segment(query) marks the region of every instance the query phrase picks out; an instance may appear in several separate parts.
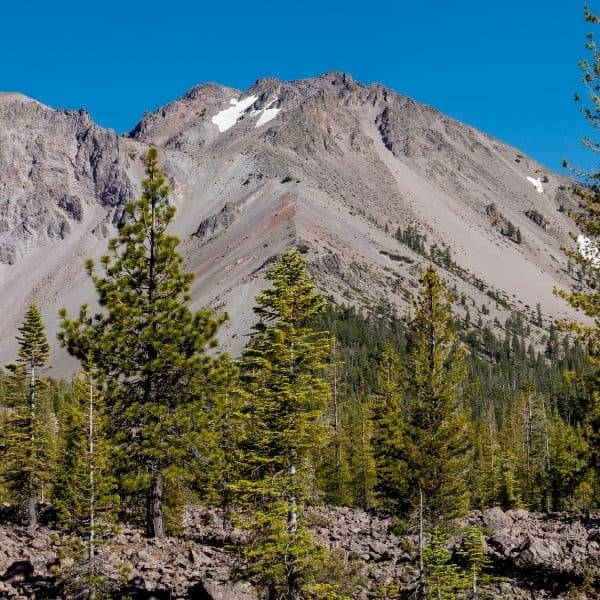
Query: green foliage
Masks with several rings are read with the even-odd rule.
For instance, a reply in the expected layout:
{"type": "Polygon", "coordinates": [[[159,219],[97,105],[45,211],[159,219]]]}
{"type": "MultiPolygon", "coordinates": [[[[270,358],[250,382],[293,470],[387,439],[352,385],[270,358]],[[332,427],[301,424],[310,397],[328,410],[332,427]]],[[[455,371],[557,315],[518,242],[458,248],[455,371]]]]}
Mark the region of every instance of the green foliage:
{"type": "Polygon", "coordinates": [[[395,235],[396,239],[410,248],[415,252],[424,256],[428,253],[425,246],[426,237],[418,232],[415,228],[409,225],[404,231],[399,227],[395,235]]]}
{"type": "Polygon", "coordinates": [[[326,547],[316,542],[303,520],[299,519],[295,531],[290,527],[289,518],[290,504],[286,499],[269,503],[268,510],[253,509],[247,525],[251,526],[251,540],[243,549],[243,555],[245,562],[242,572],[262,589],[261,597],[270,600],[316,600],[325,598],[331,600],[349,600],[353,597],[344,591],[340,582],[331,577],[333,569],[333,562],[330,554],[326,547]]]}
{"type": "Polygon", "coordinates": [[[547,472],[548,467],[550,438],[549,425],[543,397],[536,393],[529,384],[517,397],[508,414],[500,434],[501,445],[505,450],[504,462],[505,476],[504,482],[506,502],[505,508],[513,508],[512,504],[520,504],[516,498],[520,498],[527,507],[534,510],[549,510],[549,505],[547,472]],[[513,488],[513,477],[515,481],[517,490],[513,488]]]}
{"type": "Polygon", "coordinates": [[[470,488],[472,492],[472,506],[481,509],[501,503],[501,494],[510,496],[510,500],[506,500],[505,503],[515,504],[512,492],[506,488],[507,484],[504,457],[498,437],[497,426],[493,410],[487,410],[475,424],[473,467],[471,474],[470,488]]]}
{"type": "Polygon", "coordinates": [[[50,345],[47,339],[41,314],[37,305],[33,304],[28,307],[25,314],[24,320],[18,331],[16,338],[19,344],[18,357],[18,363],[19,367],[29,369],[31,374],[31,369],[44,366],[48,358],[50,349],[50,345]]]}
{"type": "Polygon", "coordinates": [[[246,563],[245,573],[253,578],[266,591],[268,598],[340,598],[326,582],[317,582],[317,575],[327,558],[327,551],[313,540],[303,516],[303,506],[314,497],[315,461],[318,452],[324,447],[327,431],[325,417],[330,392],[326,374],[330,344],[328,335],[310,328],[309,321],[325,309],[324,301],[314,289],[314,279],[307,274],[303,260],[296,251],[288,251],[267,274],[273,286],[257,295],[255,311],[261,320],[255,326],[256,335],[244,351],[241,363],[241,383],[245,401],[242,411],[244,433],[238,454],[240,475],[234,486],[238,503],[243,511],[243,525],[251,531],[249,545],[242,550],[246,563]]]}
{"type": "Polygon", "coordinates": [[[105,434],[108,425],[104,403],[92,374],[89,372],[75,377],[62,402],[58,415],[61,432],[55,481],[52,500],[59,528],[80,534],[89,534],[92,524],[91,519],[93,510],[95,532],[104,529],[115,520],[118,498],[115,493],[115,482],[111,472],[111,448],[105,434]]]}
{"type": "Polygon", "coordinates": [[[196,463],[194,482],[195,500],[200,502],[220,506],[228,516],[232,501],[231,487],[238,476],[236,455],[243,433],[244,421],[240,413],[244,401],[240,390],[238,369],[234,362],[223,357],[222,372],[226,385],[205,399],[204,410],[196,415],[196,426],[202,433],[202,444],[195,447],[194,451],[196,463]]]}
{"type": "Polygon", "coordinates": [[[317,460],[318,470],[317,474],[319,487],[324,493],[324,502],[335,505],[353,505],[353,500],[349,488],[349,483],[351,475],[347,457],[348,446],[352,444],[347,431],[347,424],[349,400],[345,392],[345,383],[340,375],[344,365],[340,358],[339,345],[335,337],[331,337],[330,372],[330,400],[326,415],[331,430],[331,434],[320,454],[321,458],[317,460]]]}
{"type": "MultiPolygon", "coordinates": [[[[547,355],[525,342],[531,331],[526,317],[515,310],[504,324],[506,335],[503,340],[482,324],[461,331],[456,320],[450,325],[469,351],[464,361],[467,371],[466,381],[476,382],[465,387],[462,400],[471,411],[474,430],[474,453],[467,476],[473,506],[482,507],[498,505],[508,508],[549,505],[558,510],[565,503],[548,490],[550,474],[540,473],[541,479],[526,490],[522,489],[522,469],[519,474],[517,453],[510,448],[502,450],[501,443],[508,435],[508,425],[515,415],[515,401],[531,381],[538,403],[541,397],[546,415],[534,428],[538,437],[540,426],[546,422],[550,433],[549,444],[552,449],[551,415],[556,414],[567,429],[578,428],[583,432],[583,421],[591,422],[591,417],[584,412],[590,392],[583,376],[591,370],[581,343],[559,335],[558,330],[551,325],[546,337],[547,355]]],[[[359,453],[351,447],[359,441],[348,433],[349,423],[345,417],[353,401],[371,406],[373,434],[371,448],[377,464],[377,504],[403,515],[411,507],[409,470],[405,462],[402,411],[409,406],[410,397],[406,385],[411,350],[415,340],[413,325],[399,319],[386,302],[381,301],[370,314],[362,314],[351,308],[337,308],[331,305],[315,323],[318,328],[334,332],[336,340],[337,400],[341,416],[337,437],[343,440],[342,473],[348,483],[347,452],[359,453]],[[395,375],[391,379],[392,392],[387,389],[382,369],[389,360],[390,350],[395,354],[395,375]],[[390,402],[390,397],[397,397],[396,402],[390,402]]],[[[327,502],[360,505],[345,483],[338,496],[330,496],[334,455],[329,448],[320,467],[320,481],[327,502]]],[[[581,503],[588,501],[589,473],[581,478],[581,503]]],[[[516,446],[522,447],[523,439],[513,431],[516,446]]],[[[590,427],[587,436],[594,435],[590,427]]]]}
{"type": "Polygon", "coordinates": [[[423,586],[425,597],[432,600],[455,600],[457,593],[464,589],[465,585],[464,578],[458,566],[451,562],[452,552],[446,548],[446,540],[440,528],[435,527],[432,532],[431,539],[425,547],[423,554],[425,571],[424,575],[423,586]]]}
{"type": "Polygon", "coordinates": [[[377,382],[378,392],[375,397],[374,410],[374,424],[375,428],[374,439],[375,458],[377,467],[377,481],[376,488],[382,504],[397,513],[402,513],[408,508],[407,504],[409,480],[406,475],[407,468],[403,442],[404,436],[404,417],[402,404],[404,381],[406,374],[399,355],[389,341],[384,346],[377,368],[377,382]]]}
{"type": "Polygon", "coordinates": [[[347,474],[345,487],[350,505],[359,507],[367,510],[373,507],[376,503],[374,492],[376,481],[376,464],[374,454],[372,410],[368,403],[358,398],[353,398],[347,403],[344,418],[344,451],[345,469],[347,474]]]}
{"type": "Polygon", "coordinates": [[[465,565],[463,571],[468,585],[473,593],[477,595],[479,587],[490,582],[490,577],[484,572],[491,567],[491,560],[487,554],[486,549],[484,536],[480,528],[472,526],[467,528],[463,534],[461,545],[457,553],[462,559],[465,565]]]}
{"type": "Polygon", "coordinates": [[[522,243],[522,234],[519,228],[515,226],[511,221],[507,221],[505,226],[503,226],[501,230],[501,234],[509,238],[513,241],[517,243],[522,243]]]}
{"type": "Polygon", "coordinates": [[[443,281],[431,266],[421,276],[421,294],[415,303],[415,317],[411,324],[416,337],[408,362],[407,398],[405,412],[402,454],[405,458],[411,505],[414,510],[418,506],[420,493],[424,494],[427,518],[430,522],[464,515],[469,507],[469,495],[465,477],[469,470],[472,435],[469,414],[465,407],[464,390],[467,372],[464,360],[466,352],[460,345],[451,327],[452,322],[451,301],[443,281]]]}
{"type": "Polygon", "coordinates": [[[548,463],[548,476],[553,510],[567,510],[577,512],[587,511],[591,509],[593,496],[590,492],[594,485],[593,474],[590,468],[590,455],[589,446],[580,427],[569,427],[558,415],[554,414],[550,416],[550,441],[548,463]]]}
{"type": "Polygon", "coordinates": [[[223,383],[223,359],[205,351],[215,345],[215,336],[222,319],[217,320],[207,311],[191,312],[188,306],[192,275],[182,271],[182,259],[176,250],[178,239],[165,233],[176,211],[168,201],[168,188],[158,167],[156,149],[150,149],[146,164],[146,178],[143,182],[143,194],[137,201],[127,204],[118,236],[109,242],[109,254],[101,259],[102,275],[95,274],[93,262],[88,262],[88,270],[97,291],[102,313],[93,315],[82,305],[78,318],[69,318],[63,310],[60,339],[69,352],[84,362],[91,359],[103,381],[111,439],[121,494],[130,497],[129,504],[135,513],[146,507],[146,527],[150,535],[163,536],[163,507],[173,526],[178,522],[177,513],[184,499],[183,490],[193,476],[190,465],[195,464],[195,450],[202,447],[201,434],[196,426],[196,417],[204,410],[207,400],[223,383]]]}
{"type": "Polygon", "coordinates": [[[49,387],[39,377],[37,370],[44,366],[50,350],[40,312],[36,305],[31,305],[27,310],[17,337],[19,345],[17,363],[9,366],[11,373],[5,383],[5,404],[8,410],[3,417],[0,445],[3,457],[0,475],[3,485],[8,490],[10,500],[19,506],[30,528],[37,527],[37,503],[48,498],[53,478],[56,456],[56,430],[53,409],[47,393],[49,387]]]}
{"type": "Polygon", "coordinates": [[[337,307],[333,302],[328,303],[323,313],[315,317],[310,323],[318,330],[330,332],[336,339],[336,360],[339,364],[338,375],[344,400],[354,396],[378,393],[377,377],[378,363],[386,342],[390,342],[401,358],[406,356],[409,333],[406,323],[395,314],[393,307],[383,298],[369,313],[363,314],[353,307],[337,307]]]}
{"type": "MultiPolygon", "coordinates": [[[[599,258],[600,228],[600,173],[597,169],[591,172],[585,172],[573,169],[584,180],[584,185],[576,189],[580,202],[580,212],[570,211],[571,215],[583,236],[583,240],[577,239],[579,249],[567,251],[571,262],[579,265],[579,280],[574,290],[555,290],[555,293],[563,298],[573,307],[581,311],[590,318],[590,322],[583,324],[579,322],[567,322],[562,324],[564,328],[573,332],[585,343],[594,371],[587,379],[592,392],[588,395],[585,409],[586,417],[584,430],[591,449],[592,462],[596,472],[596,477],[600,476],[600,397],[598,390],[600,385],[600,290],[599,284],[600,266],[599,258]]],[[[586,46],[588,57],[581,60],[582,82],[588,95],[588,101],[583,100],[579,95],[575,96],[587,121],[596,128],[600,120],[600,51],[596,43],[594,33],[590,32],[587,36],[586,46]]],[[[600,19],[585,5],[585,17],[587,22],[596,26],[600,23],[600,19]]],[[[581,143],[596,153],[600,147],[597,141],[588,138],[584,138],[581,143]]]]}
{"type": "Polygon", "coordinates": [[[256,335],[244,351],[241,363],[241,384],[247,399],[245,413],[247,434],[243,442],[245,465],[263,485],[280,489],[275,496],[294,489],[293,496],[301,502],[306,500],[312,487],[312,463],[315,450],[323,446],[327,430],[323,419],[329,400],[329,387],[325,374],[330,346],[327,335],[312,329],[308,324],[309,319],[324,310],[324,301],[314,289],[314,280],[305,271],[305,265],[298,253],[290,251],[267,273],[274,286],[257,295],[255,312],[261,318],[255,327],[256,335]],[[297,474],[288,474],[293,466],[297,474]]]}

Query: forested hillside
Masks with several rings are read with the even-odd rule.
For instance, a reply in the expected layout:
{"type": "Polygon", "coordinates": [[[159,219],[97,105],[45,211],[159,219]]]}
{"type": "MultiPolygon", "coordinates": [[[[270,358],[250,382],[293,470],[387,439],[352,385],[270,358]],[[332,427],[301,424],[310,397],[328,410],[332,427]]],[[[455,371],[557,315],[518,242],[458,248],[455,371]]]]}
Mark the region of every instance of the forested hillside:
{"type": "MultiPolygon", "coordinates": [[[[149,539],[183,533],[183,508],[190,503],[219,507],[225,528],[240,530],[235,571],[264,598],[357,598],[366,591],[359,558],[334,552],[314,535],[311,507],[331,505],[383,511],[398,534],[415,531],[416,592],[427,597],[453,597],[497,581],[485,551],[483,528],[458,529],[456,524],[473,509],[501,508],[586,513],[598,506],[596,367],[588,343],[539,319],[537,327],[548,327],[542,349],[528,342],[529,325],[517,311],[500,326],[506,335],[500,339],[485,325],[457,318],[454,306],[459,302],[432,264],[420,273],[420,287],[410,314],[398,316],[384,298],[369,315],[328,302],[318,291],[299,251],[287,250],[268,270],[269,285],[256,298],[254,331],[238,360],[216,348],[218,332],[226,317],[189,309],[192,276],[184,271],[177,239],[167,232],[175,212],[154,148],[148,153],[142,197],[126,206],[123,222],[99,264],[86,263],[102,311],[93,314],[85,304],[74,317],[63,310],[59,342],[80,362],[81,372],[70,382],[52,379],[46,366],[50,348],[39,309],[31,304],[18,333],[19,353],[2,380],[0,499],[34,536],[41,519],[73,538],[56,567],[56,590],[92,598],[118,592],[119,582],[106,574],[97,549],[109,544],[121,525],[143,526],[149,539]],[[460,540],[456,561],[446,545],[451,535],[460,540]]],[[[376,592],[390,598],[402,591],[396,584],[376,592]]],[[[589,260],[580,255],[573,257],[589,267],[589,260]]]]}
{"type": "MultiPolygon", "coordinates": [[[[517,598],[567,600],[600,598],[600,173],[573,171],[573,181],[550,174],[495,140],[378,85],[363,86],[337,73],[288,85],[271,79],[258,81],[245,99],[228,100],[233,90],[209,84],[146,116],[127,137],[101,131],[83,112],[57,112],[12,94],[0,96],[0,122],[26,134],[3,136],[32,159],[1,163],[0,191],[19,189],[1,205],[0,256],[8,317],[24,314],[11,345],[3,338],[0,350],[14,349],[12,361],[0,370],[0,598],[41,599],[359,600],[517,598]],[[77,366],[67,380],[52,368],[57,348],[77,366]],[[60,289],[78,271],[71,261],[86,251],[85,278],[60,289]],[[21,260],[31,268],[24,283],[12,269],[21,260]],[[12,300],[29,298],[24,311],[12,300]],[[49,210],[39,210],[40,189],[49,210]],[[58,193],[60,182],[74,193],[58,193]]],[[[588,98],[575,98],[592,127],[600,125],[600,51],[590,33],[581,67],[588,98]]],[[[600,23],[586,6],[587,23],[600,23]]]]}

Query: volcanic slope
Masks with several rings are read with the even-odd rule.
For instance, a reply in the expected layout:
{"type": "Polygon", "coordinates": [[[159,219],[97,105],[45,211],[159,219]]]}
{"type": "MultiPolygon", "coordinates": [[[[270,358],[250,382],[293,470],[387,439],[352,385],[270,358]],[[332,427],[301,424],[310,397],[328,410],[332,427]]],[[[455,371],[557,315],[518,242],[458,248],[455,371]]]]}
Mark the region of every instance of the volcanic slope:
{"type": "MultiPolygon", "coordinates": [[[[574,230],[566,211],[576,206],[571,181],[552,172],[506,144],[378,84],[362,85],[341,72],[291,83],[262,78],[245,92],[213,84],[199,85],[179,99],[143,117],[133,131],[123,137],[95,125],[85,111],[54,110],[17,94],[0,94],[0,294],[7,309],[0,327],[0,360],[10,361],[15,348],[13,337],[27,303],[35,301],[41,305],[52,337],[58,328],[57,310],[64,305],[73,312],[81,302],[93,303],[94,293],[84,273],[83,260],[105,252],[107,238],[114,234],[124,203],[139,193],[145,151],[157,145],[178,212],[172,229],[181,239],[187,269],[194,271],[193,306],[228,312],[231,318],[220,334],[224,346],[238,352],[253,324],[252,300],[264,283],[265,270],[285,248],[298,247],[304,254],[323,291],[337,301],[370,309],[383,297],[404,311],[415,291],[418,272],[429,260],[395,237],[398,229],[418,231],[428,254],[434,253],[450,286],[465,299],[472,318],[485,305],[483,321],[504,320],[513,308],[532,315],[538,303],[547,318],[573,316],[563,302],[552,295],[553,287],[567,287],[574,282],[561,246],[574,244],[568,234],[574,230]]],[[[52,359],[59,372],[70,367],[63,354],[56,349],[52,359]]]]}

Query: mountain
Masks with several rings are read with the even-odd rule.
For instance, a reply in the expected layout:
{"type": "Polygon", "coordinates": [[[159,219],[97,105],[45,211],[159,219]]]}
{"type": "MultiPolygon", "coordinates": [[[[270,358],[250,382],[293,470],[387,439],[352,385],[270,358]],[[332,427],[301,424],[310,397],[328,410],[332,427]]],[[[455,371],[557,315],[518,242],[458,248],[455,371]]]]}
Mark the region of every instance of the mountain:
{"type": "MultiPolygon", "coordinates": [[[[179,99],[145,116],[129,134],[121,136],[95,125],[86,111],[55,110],[18,94],[0,94],[0,294],[6,307],[0,329],[0,361],[11,361],[15,347],[13,337],[28,301],[41,304],[51,336],[57,331],[57,310],[64,305],[72,312],[83,302],[94,302],[94,292],[82,268],[84,259],[101,255],[120,218],[124,203],[139,194],[145,153],[150,145],[158,146],[178,213],[172,229],[182,240],[181,251],[195,277],[193,307],[207,306],[231,316],[220,337],[226,347],[238,352],[254,320],[251,300],[264,283],[265,270],[286,247],[297,246],[304,254],[322,289],[337,302],[355,304],[370,310],[384,297],[404,311],[414,293],[419,269],[429,260],[421,254],[432,255],[461,301],[457,312],[493,324],[517,309],[533,320],[538,302],[545,319],[574,315],[563,301],[552,296],[552,288],[569,286],[574,280],[561,246],[572,245],[573,225],[566,212],[577,205],[570,182],[502,142],[378,84],[362,85],[341,72],[291,83],[263,78],[244,92],[213,84],[197,86],[179,99]]],[[[53,362],[60,372],[71,368],[64,354],[55,348],[53,362]]],[[[534,339],[543,333],[534,328],[534,339]]]]}

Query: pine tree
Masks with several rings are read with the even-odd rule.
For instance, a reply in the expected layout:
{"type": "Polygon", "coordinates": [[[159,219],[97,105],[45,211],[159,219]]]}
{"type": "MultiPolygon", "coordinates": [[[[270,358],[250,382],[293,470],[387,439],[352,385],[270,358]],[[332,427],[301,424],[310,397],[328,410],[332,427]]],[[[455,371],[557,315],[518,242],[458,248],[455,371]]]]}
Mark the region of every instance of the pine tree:
{"type": "Polygon", "coordinates": [[[473,594],[477,594],[480,586],[485,585],[489,578],[484,572],[492,565],[491,560],[487,554],[484,537],[480,528],[472,526],[466,529],[463,535],[461,546],[458,553],[462,558],[465,564],[465,572],[466,578],[473,594]]]}
{"type": "Polygon", "coordinates": [[[319,487],[326,494],[324,499],[328,504],[337,505],[353,505],[353,499],[349,487],[350,471],[347,454],[348,448],[348,434],[347,430],[348,420],[349,401],[345,392],[345,383],[342,378],[343,362],[340,353],[339,344],[333,335],[330,340],[331,346],[331,358],[329,367],[330,379],[330,401],[326,416],[331,429],[331,436],[321,454],[318,467],[319,487]]]}
{"type": "Polygon", "coordinates": [[[40,311],[36,305],[32,303],[26,311],[23,323],[19,328],[17,338],[19,345],[17,363],[8,367],[11,373],[7,383],[9,412],[5,420],[2,445],[4,449],[2,476],[13,497],[25,511],[27,524],[30,529],[36,529],[38,520],[37,503],[47,495],[53,472],[55,459],[55,436],[56,430],[53,412],[47,397],[43,392],[45,387],[39,376],[39,371],[46,364],[50,349],[40,311]]]}
{"type": "Polygon", "coordinates": [[[406,413],[402,444],[407,470],[411,507],[416,510],[422,494],[427,522],[453,518],[465,514],[469,507],[469,492],[466,485],[471,458],[471,441],[472,435],[469,414],[464,405],[463,392],[466,375],[464,360],[466,352],[459,344],[452,327],[451,298],[447,295],[446,287],[434,268],[430,267],[421,276],[421,293],[415,304],[415,317],[411,324],[416,338],[409,360],[406,413]]]}
{"type": "Polygon", "coordinates": [[[134,511],[141,512],[144,504],[147,533],[152,537],[163,537],[166,526],[177,529],[182,501],[182,491],[192,476],[196,450],[202,446],[201,434],[196,425],[196,418],[222,381],[221,357],[206,353],[206,349],[215,345],[215,336],[220,323],[207,311],[191,312],[188,306],[192,275],[182,270],[182,258],[177,252],[178,239],[166,233],[176,210],[168,200],[169,189],[158,166],[156,148],[148,151],[142,197],[127,204],[117,237],[109,241],[109,254],[101,259],[102,274],[95,274],[93,261],[88,261],[87,268],[97,291],[103,313],[91,315],[85,305],[81,307],[79,317],[71,320],[63,310],[61,340],[69,352],[84,362],[91,358],[103,381],[111,439],[121,494],[127,496],[134,511]]]}
{"type": "Polygon", "coordinates": [[[256,335],[244,351],[241,366],[242,383],[247,400],[245,433],[240,446],[241,478],[234,486],[245,517],[244,525],[251,531],[250,541],[243,551],[246,562],[245,574],[253,579],[264,589],[269,600],[308,598],[336,598],[340,596],[324,582],[318,583],[318,574],[327,559],[327,550],[315,542],[308,528],[303,508],[314,496],[316,454],[324,447],[326,432],[325,416],[330,392],[326,371],[330,347],[328,335],[314,330],[307,323],[325,310],[324,301],[314,289],[314,279],[307,274],[302,257],[295,251],[287,251],[267,275],[273,286],[257,295],[255,312],[261,320],[255,327],[256,335]]]}
{"type": "Polygon", "coordinates": [[[405,416],[402,409],[402,382],[405,372],[400,357],[390,342],[386,342],[377,366],[377,392],[375,396],[373,412],[374,433],[373,442],[377,478],[376,489],[383,505],[397,512],[401,512],[407,508],[408,488],[405,458],[403,452],[404,420],[405,416]]]}
{"type": "Polygon", "coordinates": [[[497,504],[500,498],[500,491],[503,481],[502,469],[503,459],[502,450],[499,442],[495,416],[492,409],[487,409],[475,425],[475,435],[471,490],[473,495],[473,504],[476,508],[483,509],[497,504]]]}
{"type": "Polygon", "coordinates": [[[245,419],[241,412],[243,396],[240,390],[239,373],[235,362],[224,358],[222,366],[224,384],[222,388],[206,400],[205,410],[196,416],[197,427],[202,433],[202,445],[195,448],[196,465],[194,487],[196,498],[200,503],[219,506],[223,510],[224,528],[231,527],[232,485],[238,476],[238,464],[236,456],[245,423],[245,419]]]}
{"type": "Polygon", "coordinates": [[[60,404],[58,413],[61,436],[57,472],[52,501],[58,528],[74,534],[67,538],[59,551],[60,562],[51,570],[64,597],[86,598],[91,600],[108,599],[118,586],[117,581],[107,575],[106,566],[100,558],[98,547],[110,545],[108,534],[113,531],[118,499],[114,492],[115,484],[110,467],[110,447],[104,433],[106,429],[106,415],[102,396],[98,392],[100,386],[91,360],[86,366],[85,372],[78,374],[73,380],[60,404]]]}
{"type": "Polygon", "coordinates": [[[440,528],[435,527],[432,532],[431,538],[424,550],[424,574],[423,587],[426,599],[435,600],[455,600],[457,592],[462,590],[465,586],[463,577],[458,566],[450,561],[452,554],[446,547],[446,540],[440,528]]]}
{"type": "MultiPolygon", "coordinates": [[[[550,438],[548,421],[543,397],[533,389],[530,383],[520,392],[506,416],[504,425],[500,433],[501,444],[505,451],[505,468],[515,476],[520,503],[534,510],[548,510],[549,494],[547,475],[550,438]]],[[[513,508],[510,503],[504,508],[513,508]]],[[[505,481],[510,486],[510,480],[505,481]]]]}
{"type": "MultiPolygon", "coordinates": [[[[574,168],[573,170],[585,183],[575,190],[579,197],[582,210],[569,212],[582,234],[574,237],[578,246],[577,250],[566,251],[571,264],[579,264],[579,281],[574,291],[555,290],[555,293],[562,297],[573,307],[581,311],[590,319],[591,323],[585,324],[578,322],[563,323],[563,327],[572,331],[585,343],[589,358],[594,368],[594,373],[589,377],[592,389],[584,408],[586,437],[590,445],[592,461],[597,477],[600,477],[600,218],[600,172],[597,168],[591,172],[584,172],[574,168]]],[[[594,32],[587,34],[586,45],[589,57],[580,61],[580,68],[582,72],[582,82],[589,97],[587,102],[576,93],[575,98],[588,122],[596,129],[600,123],[600,50],[596,44],[594,32]]],[[[596,27],[600,22],[600,18],[585,5],[585,20],[596,27]]],[[[600,143],[586,137],[581,143],[595,152],[600,151],[600,143]]],[[[565,166],[569,166],[565,160],[565,166]]]]}
{"type": "MultiPolygon", "coordinates": [[[[61,598],[75,598],[83,600],[110,600],[114,598],[121,586],[118,578],[114,574],[112,578],[107,574],[117,571],[119,565],[114,562],[115,557],[113,553],[109,569],[107,564],[102,564],[98,561],[89,561],[89,548],[80,537],[73,536],[63,539],[57,553],[58,561],[49,569],[55,579],[55,584],[59,591],[61,598]]],[[[127,570],[121,567],[122,577],[127,570]]]]}
{"type": "Polygon", "coordinates": [[[518,475],[518,457],[512,449],[505,449],[501,456],[501,465],[500,478],[498,490],[498,504],[505,510],[521,508],[525,506],[523,499],[522,484],[522,480],[518,475]]]}
{"type": "Polygon", "coordinates": [[[372,442],[373,432],[372,410],[368,401],[360,397],[352,397],[347,404],[344,422],[345,433],[344,438],[344,455],[346,459],[347,470],[346,487],[351,505],[367,510],[373,507],[376,503],[374,492],[376,481],[376,467],[372,442]]]}
{"type": "Polygon", "coordinates": [[[589,466],[590,458],[589,447],[580,428],[567,425],[558,414],[553,414],[550,420],[550,441],[548,465],[548,477],[551,497],[552,510],[586,511],[592,509],[592,491],[594,483],[592,473],[589,466]]]}
{"type": "Polygon", "coordinates": [[[104,531],[114,520],[118,499],[115,493],[115,482],[110,467],[111,449],[105,434],[108,423],[103,399],[99,392],[100,385],[94,376],[94,368],[89,364],[87,370],[74,378],[67,396],[63,401],[58,415],[61,432],[56,479],[52,500],[59,528],[85,536],[88,540],[88,556],[91,561],[95,554],[94,546],[98,531],[104,531]]]}

